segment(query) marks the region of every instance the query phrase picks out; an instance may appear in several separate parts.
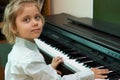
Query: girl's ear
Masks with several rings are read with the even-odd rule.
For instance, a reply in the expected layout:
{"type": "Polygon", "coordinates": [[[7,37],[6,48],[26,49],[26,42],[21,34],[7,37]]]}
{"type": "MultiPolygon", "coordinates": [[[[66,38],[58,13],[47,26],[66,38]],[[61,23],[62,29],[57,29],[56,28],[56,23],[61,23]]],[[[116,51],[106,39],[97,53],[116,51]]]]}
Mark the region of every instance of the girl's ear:
{"type": "Polygon", "coordinates": [[[14,26],[10,28],[11,32],[16,35],[17,33],[17,28],[14,26]]]}

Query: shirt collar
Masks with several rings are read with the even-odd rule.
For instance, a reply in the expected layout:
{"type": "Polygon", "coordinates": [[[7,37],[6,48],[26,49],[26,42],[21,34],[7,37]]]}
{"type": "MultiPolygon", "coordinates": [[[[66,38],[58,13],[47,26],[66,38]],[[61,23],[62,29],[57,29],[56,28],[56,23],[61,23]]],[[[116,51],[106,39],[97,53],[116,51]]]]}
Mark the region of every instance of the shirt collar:
{"type": "Polygon", "coordinates": [[[32,50],[37,49],[37,47],[36,43],[34,43],[30,41],[23,38],[17,37],[16,38],[15,46],[16,45],[23,47],[26,47],[32,50]]]}

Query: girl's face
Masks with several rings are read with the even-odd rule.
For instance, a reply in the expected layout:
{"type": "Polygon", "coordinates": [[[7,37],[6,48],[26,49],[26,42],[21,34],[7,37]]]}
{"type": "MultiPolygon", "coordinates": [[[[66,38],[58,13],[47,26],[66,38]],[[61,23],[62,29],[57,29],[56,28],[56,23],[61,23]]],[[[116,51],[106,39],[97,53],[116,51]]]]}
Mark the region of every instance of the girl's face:
{"type": "Polygon", "coordinates": [[[43,25],[41,18],[40,13],[38,9],[34,4],[30,3],[28,4],[27,2],[24,6],[24,10],[19,14],[19,11],[17,16],[16,19],[16,28],[17,36],[21,37],[30,41],[33,41],[34,43],[34,39],[39,37],[42,31],[43,25]]]}

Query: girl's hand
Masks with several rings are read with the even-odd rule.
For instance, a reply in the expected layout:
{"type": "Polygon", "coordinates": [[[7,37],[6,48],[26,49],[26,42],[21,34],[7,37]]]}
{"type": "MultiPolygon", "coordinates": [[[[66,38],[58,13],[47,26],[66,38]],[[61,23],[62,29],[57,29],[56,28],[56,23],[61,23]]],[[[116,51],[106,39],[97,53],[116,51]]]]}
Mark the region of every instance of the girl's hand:
{"type": "Polygon", "coordinates": [[[109,71],[108,69],[103,69],[95,68],[91,68],[91,69],[94,73],[95,80],[96,78],[103,79],[107,78],[107,73],[108,75],[109,71]]]}
{"type": "Polygon", "coordinates": [[[58,57],[53,58],[51,65],[55,70],[59,64],[63,62],[63,61],[62,57],[58,56],[58,57]]]}

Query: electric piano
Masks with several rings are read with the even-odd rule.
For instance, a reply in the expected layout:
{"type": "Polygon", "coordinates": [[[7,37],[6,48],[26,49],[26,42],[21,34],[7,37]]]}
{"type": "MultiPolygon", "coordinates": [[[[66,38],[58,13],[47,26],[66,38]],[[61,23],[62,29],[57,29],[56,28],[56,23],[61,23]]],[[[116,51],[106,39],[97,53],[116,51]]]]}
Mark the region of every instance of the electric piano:
{"type": "Polygon", "coordinates": [[[89,69],[92,67],[105,68],[109,69],[111,71],[108,75],[108,79],[111,80],[120,80],[120,26],[118,25],[109,24],[104,22],[88,18],[84,17],[85,18],[78,18],[71,15],[64,13],[60,13],[62,14],[58,14],[45,17],[46,22],[45,23],[43,30],[43,32],[40,37],[40,41],[37,41],[41,52],[45,58],[45,59],[48,64],[51,63],[51,59],[56,56],[62,56],[64,60],[64,63],[60,64],[61,65],[57,68],[62,71],[62,75],[69,74],[73,73],[80,70],[81,72],[83,69],[83,72],[86,68],[89,69]]]}

